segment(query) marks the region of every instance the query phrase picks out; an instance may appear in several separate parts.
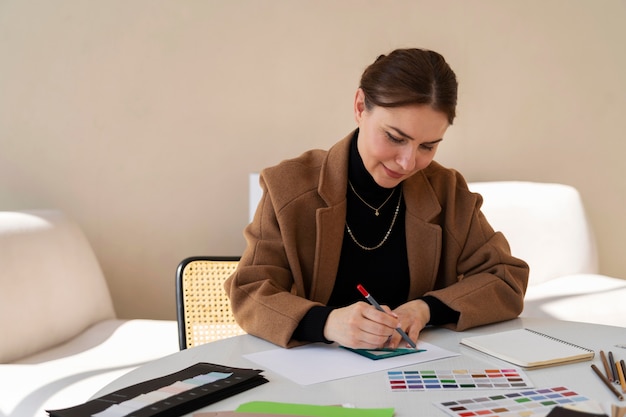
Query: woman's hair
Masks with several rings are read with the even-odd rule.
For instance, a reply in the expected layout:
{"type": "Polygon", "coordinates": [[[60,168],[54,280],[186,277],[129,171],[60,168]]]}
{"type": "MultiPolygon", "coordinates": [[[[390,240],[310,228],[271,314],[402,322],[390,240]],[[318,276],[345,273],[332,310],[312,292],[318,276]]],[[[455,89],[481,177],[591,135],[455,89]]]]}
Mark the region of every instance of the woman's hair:
{"type": "Polygon", "coordinates": [[[450,125],[456,116],[457,90],[458,85],[455,74],[442,56],[434,51],[413,48],[411,49],[397,49],[386,55],[380,55],[375,62],[366,68],[361,78],[360,87],[364,93],[366,106],[370,111],[373,106],[390,107],[396,107],[408,105],[430,105],[435,111],[440,111],[447,115],[450,125]]]}

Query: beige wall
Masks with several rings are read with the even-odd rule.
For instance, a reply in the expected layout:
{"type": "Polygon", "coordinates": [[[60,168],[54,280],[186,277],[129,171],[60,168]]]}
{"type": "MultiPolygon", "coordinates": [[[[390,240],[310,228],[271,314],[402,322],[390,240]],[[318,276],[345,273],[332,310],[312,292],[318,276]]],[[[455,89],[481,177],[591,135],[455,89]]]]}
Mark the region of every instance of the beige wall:
{"type": "Polygon", "coordinates": [[[461,81],[458,118],[440,149],[438,161],[461,170],[470,181],[513,179],[568,183],[580,189],[598,238],[602,273],[626,278],[624,254],[626,192],[624,118],[626,114],[626,3],[622,0],[474,0],[470,1],[290,0],[131,0],[0,0],[0,210],[58,207],[80,222],[94,247],[112,289],[118,314],[123,317],[174,318],[174,270],[184,256],[239,254],[245,247],[241,232],[247,221],[247,174],[313,147],[327,148],[354,127],[350,106],[360,73],[377,55],[397,47],[427,47],[445,54],[461,81]]]}

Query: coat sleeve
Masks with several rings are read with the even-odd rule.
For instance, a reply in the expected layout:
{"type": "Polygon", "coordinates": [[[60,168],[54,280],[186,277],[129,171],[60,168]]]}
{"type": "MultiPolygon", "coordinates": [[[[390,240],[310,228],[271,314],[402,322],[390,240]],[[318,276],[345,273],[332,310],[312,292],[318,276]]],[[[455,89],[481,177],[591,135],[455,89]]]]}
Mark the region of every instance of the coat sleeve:
{"type": "Polygon", "coordinates": [[[455,186],[447,188],[447,194],[441,197],[446,208],[442,213],[443,244],[440,268],[436,288],[426,294],[437,298],[460,314],[458,322],[445,326],[459,331],[486,324],[512,319],[518,316],[522,311],[524,297],[528,282],[529,268],[526,263],[512,255],[507,241],[502,233],[494,231],[480,209],[483,200],[481,196],[470,192],[464,179],[458,173],[455,186]]]}
{"type": "Polygon", "coordinates": [[[312,307],[321,304],[307,299],[304,293],[304,285],[298,277],[294,278],[285,248],[282,231],[277,218],[277,210],[271,194],[267,189],[263,172],[260,179],[263,194],[253,220],[244,230],[247,246],[236,271],[225,283],[225,289],[229,297],[234,316],[239,325],[248,333],[262,338],[282,347],[291,347],[302,344],[290,338],[299,322],[312,307]]]}

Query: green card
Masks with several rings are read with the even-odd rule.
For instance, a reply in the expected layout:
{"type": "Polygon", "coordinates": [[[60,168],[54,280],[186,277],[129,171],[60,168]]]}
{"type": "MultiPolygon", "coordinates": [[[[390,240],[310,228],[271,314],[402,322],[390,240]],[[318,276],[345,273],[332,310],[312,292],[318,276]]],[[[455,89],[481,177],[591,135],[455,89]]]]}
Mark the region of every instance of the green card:
{"type": "Polygon", "coordinates": [[[340,346],[345,349],[356,353],[366,357],[370,359],[376,360],[409,354],[421,352],[425,352],[425,349],[402,348],[392,349],[356,349],[340,346]]]}
{"type": "Polygon", "coordinates": [[[294,416],[327,417],[393,417],[394,413],[394,408],[348,408],[340,406],[330,406],[286,403],[262,401],[254,401],[242,404],[235,411],[240,412],[274,414],[285,414],[294,416]]]}

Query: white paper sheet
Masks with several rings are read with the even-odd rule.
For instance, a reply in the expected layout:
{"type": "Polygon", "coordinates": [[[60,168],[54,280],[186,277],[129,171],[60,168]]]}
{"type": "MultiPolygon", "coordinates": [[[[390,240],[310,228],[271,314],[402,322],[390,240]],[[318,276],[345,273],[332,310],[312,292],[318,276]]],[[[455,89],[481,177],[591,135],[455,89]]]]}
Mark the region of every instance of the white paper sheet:
{"type": "Polygon", "coordinates": [[[289,349],[280,348],[244,355],[244,357],[256,363],[265,369],[275,372],[301,385],[308,385],[390,369],[418,363],[426,362],[460,355],[428,343],[419,341],[418,348],[426,351],[378,360],[373,360],[339,347],[335,344],[312,344],[289,349]]]}

